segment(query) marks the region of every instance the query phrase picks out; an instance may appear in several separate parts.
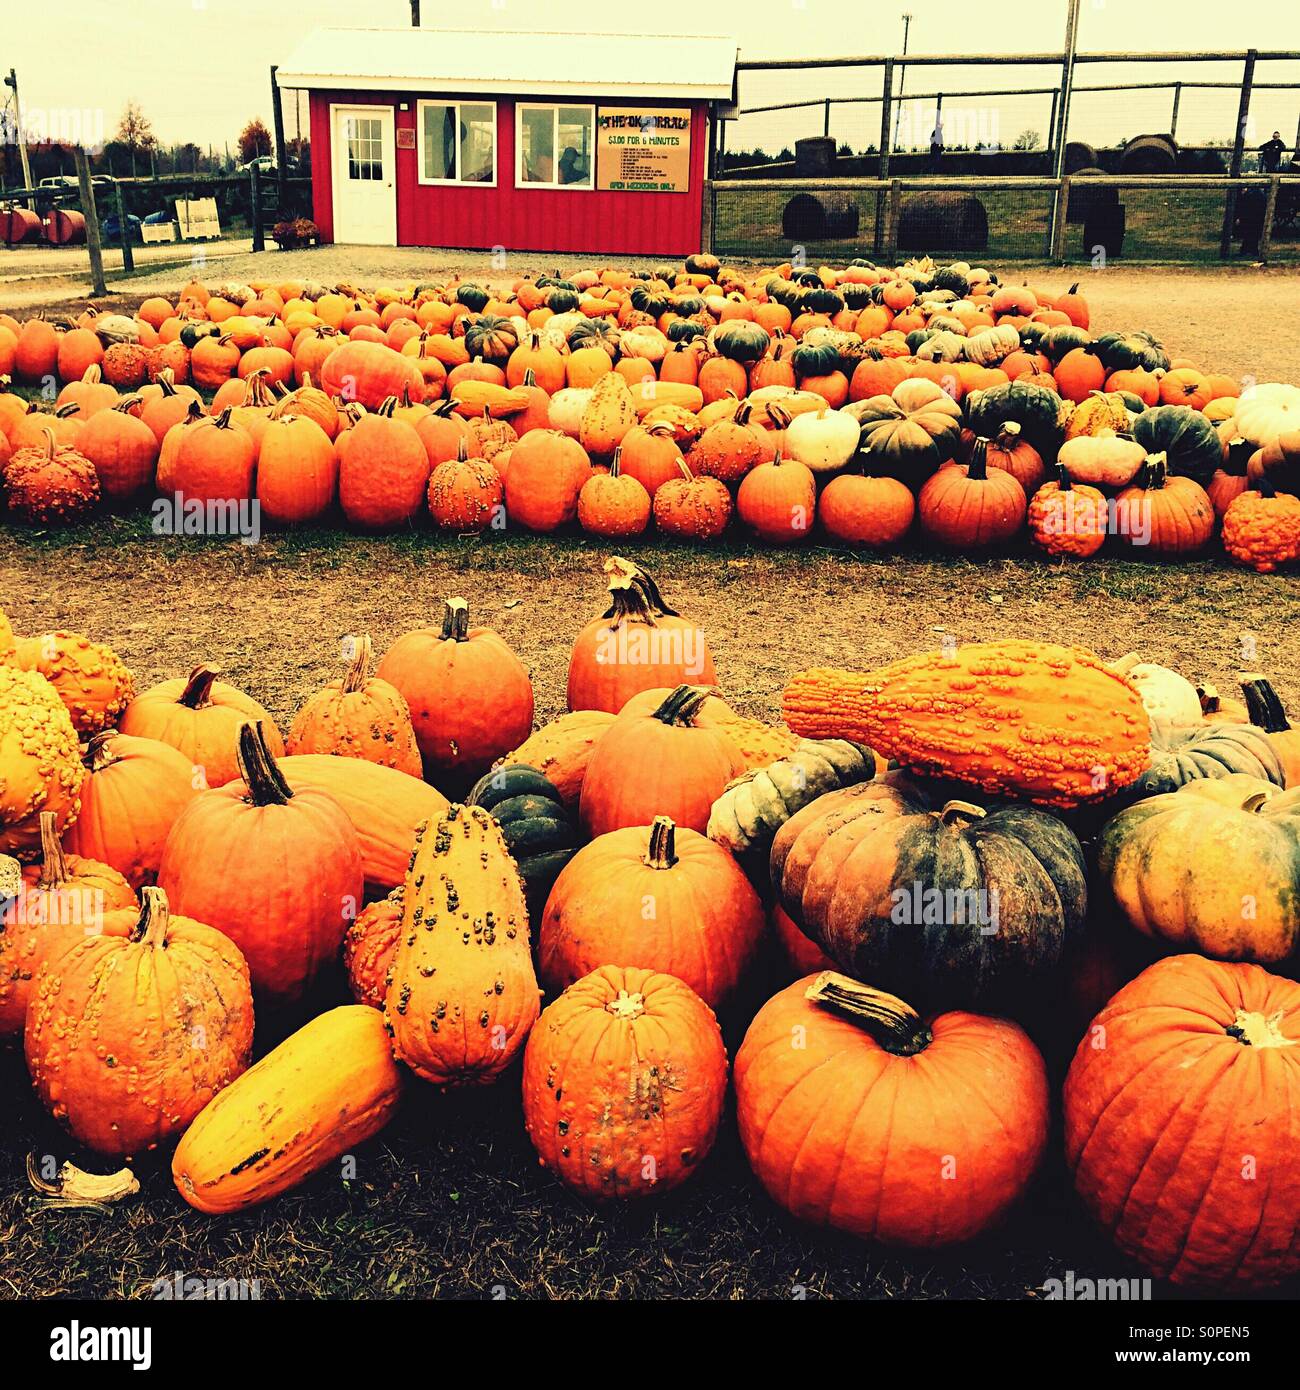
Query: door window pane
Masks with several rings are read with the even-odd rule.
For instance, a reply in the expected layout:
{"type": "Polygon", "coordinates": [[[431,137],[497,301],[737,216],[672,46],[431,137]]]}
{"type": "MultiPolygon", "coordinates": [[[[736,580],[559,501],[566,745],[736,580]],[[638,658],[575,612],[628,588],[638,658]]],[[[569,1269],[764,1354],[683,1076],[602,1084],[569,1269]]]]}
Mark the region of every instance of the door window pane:
{"type": "Polygon", "coordinates": [[[455,178],[456,134],[456,109],[454,105],[425,105],[423,109],[423,137],[424,141],[423,174],[426,179],[437,180],[447,180],[455,178]]]}
{"type": "Polygon", "coordinates": [[[592,174],[592,112],[584,108],[571,108],[559,107],[558,112],[558,146],[560,153],[557,167],[556,182],[563,185],[590,185],[592,174]]]}
{"type": "Polygon", "coordinates": [[[521,180],[526,183],[551,184],[555,182],[554,163],[554,108],[524,108],[521,112],[520,130],[521,144],[521,180]]]}
{"type": "Polygon", "coordinates": [[[491,182],[494,174],[494,108],[489,105],[467,105],[460,106],[459,135],[459,180],[470,182],[491,182]]]}
{"type": "Polygon", "coordinates": [[[348,179],[363,181],[378,181],[383,179],[382,120],[376,117],[348,117],[347,121],[348,179]]]}

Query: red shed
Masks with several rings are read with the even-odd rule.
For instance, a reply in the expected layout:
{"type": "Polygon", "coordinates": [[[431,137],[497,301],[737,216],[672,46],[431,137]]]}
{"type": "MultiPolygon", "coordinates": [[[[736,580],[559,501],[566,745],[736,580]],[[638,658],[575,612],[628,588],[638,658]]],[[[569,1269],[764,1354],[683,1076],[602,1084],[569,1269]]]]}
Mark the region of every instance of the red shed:
{"type": "Polygon", "coordinates": [[[716,105],[734,102],[736,41],[725,37],[410,29],[319,30],[305,40],[277,74],[280,87],[309,90],[314,217],[324,241],[365,244],[681,256],[699,248],[705,180],[716,105]]]}

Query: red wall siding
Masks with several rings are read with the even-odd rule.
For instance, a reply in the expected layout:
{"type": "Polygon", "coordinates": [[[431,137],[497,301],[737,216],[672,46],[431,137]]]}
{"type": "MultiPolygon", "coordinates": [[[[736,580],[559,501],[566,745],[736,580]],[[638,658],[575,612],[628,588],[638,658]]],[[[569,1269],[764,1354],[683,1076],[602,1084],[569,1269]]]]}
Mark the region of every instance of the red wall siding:
{"type": "MultiPolygon", "coordinates": [[[[397,236],[399,245],[488,249],[501,245],[508,252],[572,252],[680,256],[698,249],[708,136],[706,103],[662,101],[642,103],[610,98],[605,105],[691,106],[690,190],[679,195],[515,188],[515,100],[497,97],[497,185],[422,186],[418,181],[418,150],[397,150],[397,236]]],[[[394,108],[397,128],[415,128],[418,98],[414,95],[315,91],[310,96],[314,217],[325,241],[333,237],[330,104],[385,105],[394,108]],[[410,106],[408,111],[395,110],[403,100],[410,106]]]]}

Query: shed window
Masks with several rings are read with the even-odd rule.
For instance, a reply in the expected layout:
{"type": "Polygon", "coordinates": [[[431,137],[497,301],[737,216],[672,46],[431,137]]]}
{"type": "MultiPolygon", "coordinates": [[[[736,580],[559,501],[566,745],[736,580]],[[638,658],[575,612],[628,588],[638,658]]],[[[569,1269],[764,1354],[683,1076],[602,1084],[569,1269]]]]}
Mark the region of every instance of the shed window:
{"type": "Polygon", "coordinates": [[[518,108],[518,148],[517,185],[531,187],[566,187],[589,189],[593,187],[594,142],[594,107],[522,104],[518,108]]]}
{"type": "Polygon", "coordinates": [[[495,129],[496,109],[493,103],[460,103],[420,102],[419,107],[419,154],[421,183],[495,183],[495,129]]]}

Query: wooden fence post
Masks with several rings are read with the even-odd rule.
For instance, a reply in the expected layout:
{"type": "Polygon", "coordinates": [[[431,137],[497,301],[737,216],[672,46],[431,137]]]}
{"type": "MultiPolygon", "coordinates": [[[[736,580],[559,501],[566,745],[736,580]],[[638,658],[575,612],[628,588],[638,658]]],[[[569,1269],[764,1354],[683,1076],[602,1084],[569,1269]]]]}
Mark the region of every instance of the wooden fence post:
{"type": "Polygon", "coordinates": [[[1071,182],[1070,177],[1066,176],[1060,180],[1059,190],[1056,196],[1056,218],[1051,230],[1050,249],[1050,259],[1059,264],[1064,264],[1071,182]]]}
{"type": "MultiPolygon", "coordinates": [[[[894,64],[894,57],[887,57],[884,63],[882,85],[882,105],[881,128],[878,163],[878,178],[885,181],[889,180],[889,170],[892,142],[891,112],[894,64]]],[[[874,253],[879,254],[883,245],[882,226],[884,219],[886,194],[883,188],[877,191],[874,237],[874,253]]]]}
{"type": "Polygon", "coordinates": [[[1258,256],[1261,263],[1268,260],[1271,247],[1271,240],[1280,182],[1279,176],[1275,174],[1270,177],[1266,199],[1263,222],[1258,245],[1258,256]]]}
{"type": "MultiPolygon", "coordinates": [[[[1251,94],[1257,51],[1253,48],[1247,52],[1241,85],[1235,137],[1228,177],[1233,181],[1240,177],[1251,94]]],[[[1220,258],[1225,260],[1230,258],[1232,237],[1236,219],[1237,190],[1235,184],[1229,186],[1225,200],[1225,210],[1220,243],[1220,258]]]]}
{"type": "Polygon", "coordinates": [[[124,272],[131,273],[134,269],[133,251],[124,200],[120,180],[115,180],[115,188],[116,206],[124,272]]]}
{"type": "Polygon", "coordinates": [[[887,214],[885,252],[887,263],[896,265],[899,222],[901,212],[901,203],[902,183],[900,179],[894,177],[890,182],[887,214]]]}
{"type": "Polygon", "coordinates": [[[252,251],[259,252],[265,250],[265,243],[262,222],[260,183],[260,170],[255,158],[250,169],[250,190],[252,233],[252,251]]]}
{"type": "Polygon", "coordinates": [[[273,64],[270,68],[274,133],[277,162],[278,197],[280,209],[286,206],[287,153],[285,146],[284,126],[281,94],[277,80],[278,65],[273,64]]]}
{"type": "Polygon", "coordinates": [[[92,293],[99,298],[107,294],[103,268],[101,235],[87,153],[84,147],[77,145],[74,149],[74,159],[77,171],[81,203],[86,224],[87,246],[91,271],[92,293]]]}

